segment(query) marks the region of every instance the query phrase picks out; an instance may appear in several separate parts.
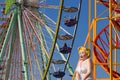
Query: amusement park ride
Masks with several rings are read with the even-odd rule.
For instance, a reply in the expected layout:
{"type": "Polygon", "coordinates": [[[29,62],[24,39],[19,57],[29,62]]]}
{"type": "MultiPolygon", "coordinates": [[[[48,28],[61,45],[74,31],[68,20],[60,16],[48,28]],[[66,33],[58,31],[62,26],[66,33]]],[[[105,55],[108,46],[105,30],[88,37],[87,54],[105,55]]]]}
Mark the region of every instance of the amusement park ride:
{"type": "Polygon", "coordinates": [[[120,1],[118,0],[94,0],[94,4],[90,2],[92,2],[92,0],[89,0],[88,2],[89,7],[88,12],[89,13],[88,16],[88,34],[85,41],[84,46],[88,46],[92,51],[93,54],[92,57],[94,65],[94,70],[93,75],[95,80],[120,80],[120,58],[119,60],[120,53],[119,55],[120,49],[119,51],[120,47],[120,24],[119,20],[120,14],[119,16],[120,10],[120,5],[119,7],[120,1]],[[92,18],[93,16],[91,15],[93,15],[91,11],[94,11],[94,18],[92,18]]]}
{"type": "MultiPolygon", "coordinates": [[[[69,61],[74,42],[76,35],[81,9],[82,0],[78,0],[74,0],[72,4],[77,1],[77,4],[69,7],[65,5],[65,2],[69,4],[69,0],[7,0],[3,1],[1,0],[0,5],[1,12],[0,23],[0,76],[0,80],[54,80],[58,79],[62,80],[67,75],[71,79],[75,80],[75,74],[71,64],[69,61]]],[[[89,47],[92,51],[93,54],[92,57],[94,65],[94,71],[93,75],[95,80],[120,80],[120,62],[119,58],[120,40],[120,36],[119,38],[120,32],[120,18],[119,20],[120,14],[120,1],[114,0],[88,0],[88,34],[85,41],[83,45],[89,47]],[[97,76],[102,74],[97,70],[99,69],[103,70],[106,76],[102,77],[97,76]],[[94,11],[94,17],[92,16],[91,11],[94,11]],[[104,8],[100,9],[101,5],[104,8]],[[94,1],[94,7],[92,4],[94,1]]]]}

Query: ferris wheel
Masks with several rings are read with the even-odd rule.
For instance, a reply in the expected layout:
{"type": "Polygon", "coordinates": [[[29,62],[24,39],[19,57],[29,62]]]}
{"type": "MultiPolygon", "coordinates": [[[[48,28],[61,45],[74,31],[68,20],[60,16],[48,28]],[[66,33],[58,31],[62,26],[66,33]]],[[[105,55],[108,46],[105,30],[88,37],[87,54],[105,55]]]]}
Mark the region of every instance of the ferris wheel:
{"type": "Polygon", "coordinates": [[[81,5],[81,0],[76,0],[71,4],[77,3],[75,6],[71,5],[67,6],[66,4],[68,4],[72,2],[61,0],[6,0],[5,2],[3,1],[0,2],[0,7],[1,11],[0,18],[0,79],[11,80],[48,80],[63,79],[63,77],[67,75],[67,76],[71,77],[72,73],[73,75],[72,67],[69,62],[69,60],[74,42],[75,37],[78,25],[79,18],[81,5]]]}

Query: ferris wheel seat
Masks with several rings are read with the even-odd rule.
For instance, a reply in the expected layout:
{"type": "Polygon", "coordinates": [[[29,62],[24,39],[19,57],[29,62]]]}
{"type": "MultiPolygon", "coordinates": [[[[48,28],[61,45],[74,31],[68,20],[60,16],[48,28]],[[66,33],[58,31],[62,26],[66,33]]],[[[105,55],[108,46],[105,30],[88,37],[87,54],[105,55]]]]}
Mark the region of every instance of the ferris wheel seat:
{"type": "Polygon", "coordinates": [[[73,22],[69,21],[71,22],[66,22],[65,25],[69,27],[71,27],[75,25],[76,23],[77,22],[73,22]]]}
{"type": "Polygon", "coordinates": [[[67,61],[61,60],[52,60],[51,62],[54,64],[63,64],[67,61]]]}
{"type": "Polygon", "coordinates": [[[67,46],[66,42],[62,48],[60,48],[60,52],[64,54],[66,54],[71,53],[71,49],[73,48],[67,47],[67,46]]]}
{"type": "Polygon", "coordinates": [[[71,52],[71,48],[60,48],[60,52],[64,54],[70,53],[71,52]]]}
{"type": "Polygon", "coordinates": [[[69,19],[65,17],[64,19],[64,23],[65,25],[70,27],[75,25],[77,23],[76,18],[76,17],[69,19]]]}
{"type": "Polygon", "coordinates": [[[69,40],[73,38],[73,36],[67,34],[65,35],[58,36],[58,39],[63,40],[69,40]]]}
{"type": "Polygon", "coordinates": [[[68,12],[72,13],[73,12],[77,12],[78,10],[78,8],[74,7],[69,7],[67,8],[63,8],[64,12],[68,12]]]}
{"type": "Polygon", "coordinates": [[[65,73],[66,72],[61,71],[57,71],[53,73],[53,76],[57,78],[61,78],[64,77],[65,73]]]}

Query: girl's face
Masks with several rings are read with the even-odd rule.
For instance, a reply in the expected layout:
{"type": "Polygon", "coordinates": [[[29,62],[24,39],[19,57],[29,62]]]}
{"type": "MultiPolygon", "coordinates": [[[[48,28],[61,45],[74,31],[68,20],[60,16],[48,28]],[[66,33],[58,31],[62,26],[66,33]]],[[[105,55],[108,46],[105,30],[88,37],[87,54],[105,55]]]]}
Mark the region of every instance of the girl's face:
{"type": "Polygon", "coordinates": [[[86,55],[84,50],[79,50],[79,55],[81,60],[85,60],[86,59],[86,55]]]}

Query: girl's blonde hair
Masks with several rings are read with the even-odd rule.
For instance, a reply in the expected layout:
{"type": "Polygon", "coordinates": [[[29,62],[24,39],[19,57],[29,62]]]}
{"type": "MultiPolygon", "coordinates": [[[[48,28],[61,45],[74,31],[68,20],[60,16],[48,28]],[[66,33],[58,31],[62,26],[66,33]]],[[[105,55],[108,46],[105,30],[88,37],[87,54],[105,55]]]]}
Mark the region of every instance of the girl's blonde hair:
{"type": "Polygon", "coordinates": [[[82,50],[84,50],[86,55],[88,56],[86,57],[90,57],[90,49],[87,48],[83,46],[82,46],[78,48],[78,52],[80,55],[79,51],[82,50]]]}

